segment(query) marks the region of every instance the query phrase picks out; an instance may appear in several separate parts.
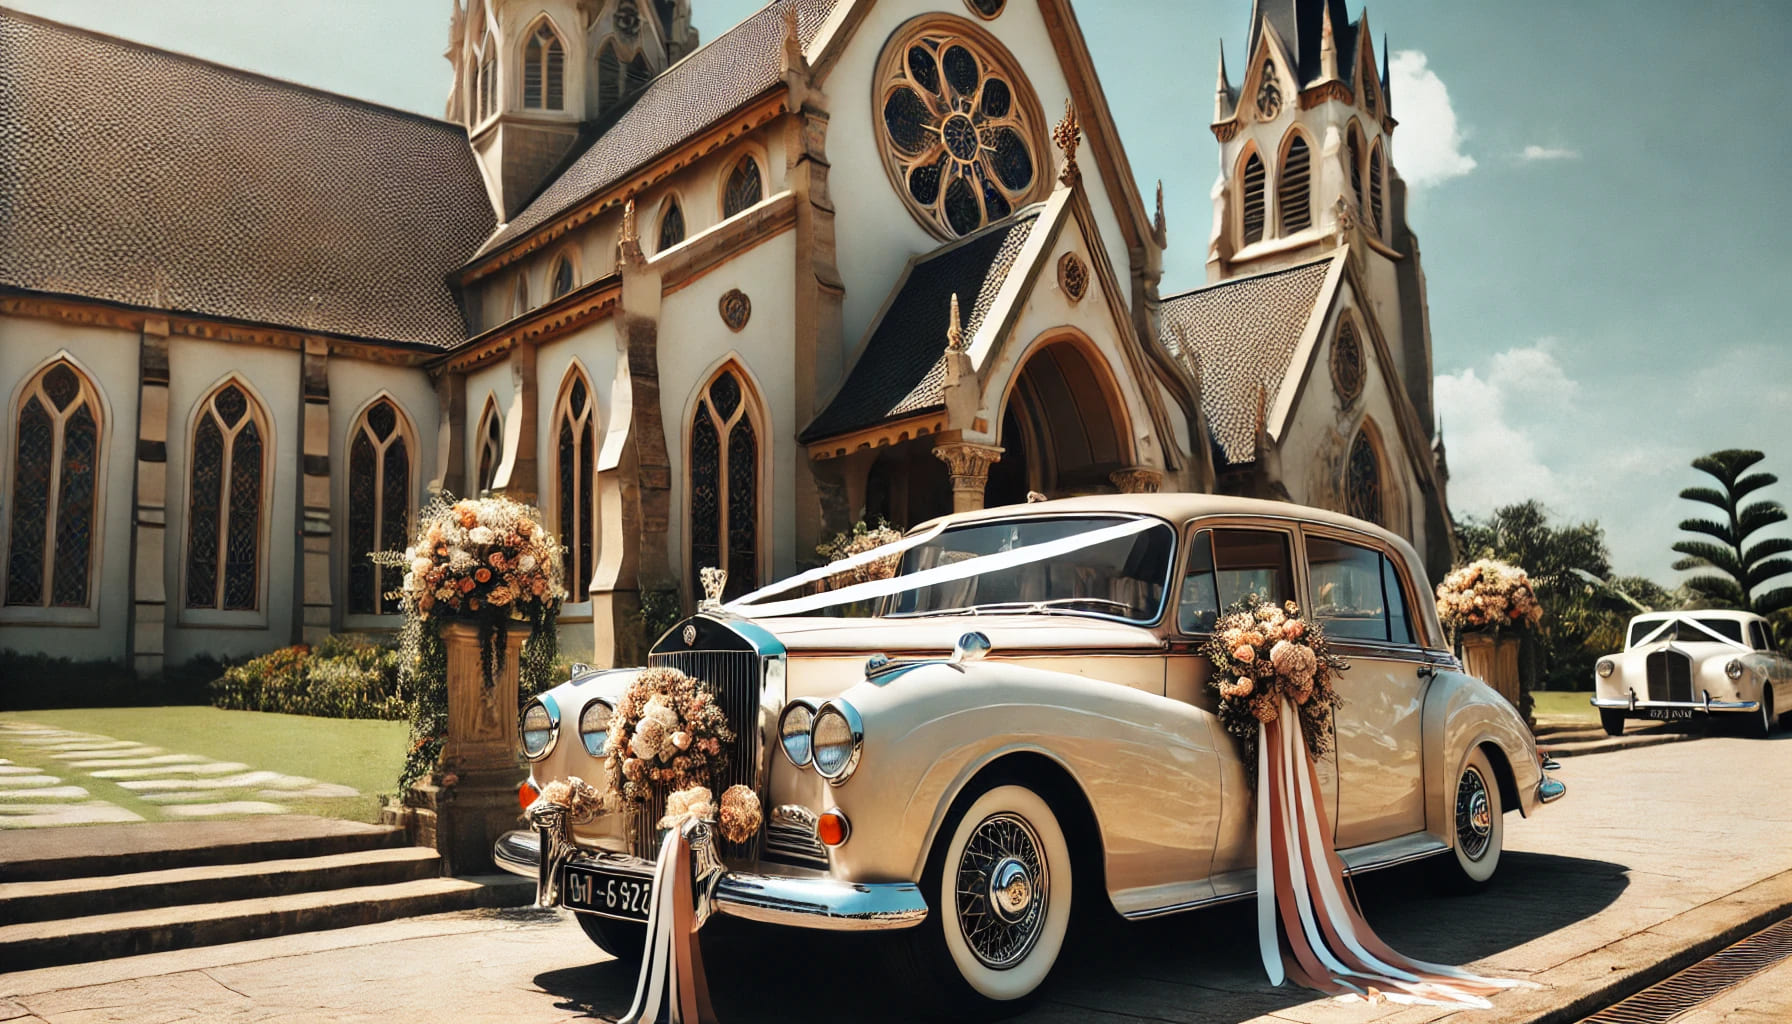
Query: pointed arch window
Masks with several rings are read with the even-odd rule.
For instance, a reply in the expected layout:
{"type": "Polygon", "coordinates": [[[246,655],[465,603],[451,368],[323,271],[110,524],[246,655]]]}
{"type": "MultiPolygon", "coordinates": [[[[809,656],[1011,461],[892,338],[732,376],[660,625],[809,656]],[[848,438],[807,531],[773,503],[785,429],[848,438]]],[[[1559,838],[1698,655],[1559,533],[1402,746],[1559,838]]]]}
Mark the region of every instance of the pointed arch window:
{"type": "Polygon", "coordinates": [[[1383,193],[1384,180],[1383,153],[1379,141],[1371,150],[1369,158],[1369,183],[1371,224],[1376,234],[1381,234],[1383,229],[1384,198],[1383,193]]]}
{"type": "Polygon", "coordinates": [[[679,244],[685,239],[686,231],[684,217],[681,207],[676,198],[668,198],[660,219],[657,252],[663,252],[679,244]]]}
{"type": "Polygon", "coordinates": [[[1266,217],[1265,212],[1265,183],[1266,175],[1264,163],[1256,152],[1252,152],[1245,163],[1241,181],[1242,189],[1242,242],[1247,245],[1260,241],[1264,235],[1266,217]]]}
{"type": "Polygon", "coordinates": [[[475,78],[475,124],[482,122],[497,110],[497,82],[496,47],[488,28],[483,36],[476,52],[477,66],[475,78]]]}
{"type": "Polygon", "coordinates": [[[1349,453],[1345,486],[1346,511],[1354,517],[1376,523],[1383,523],[1384,509],[1382,476],[1379,457],[1370,435],[1373,428],[1366,420],[1353,442],[1349,453]]]}
{"type": "Polygon", "coordinates": [[[739,370],[731,365],[718,373],[704,390],[693,415],[690,440],[690,557],[687,564],[694,593],[702,593],[699,574],[704,567],[720,567],[728,572],[725,597],[740,596],[758,584],[759,453],[761,428],[756,397],[750,394],[739,370]]]}
{"type": "Polygon", "coordinates": [[[550,299],[558,299],[571,291],[574,285],[574,271],[570,259],[563,255],[556,259],[550,271],[549,280],[550,299]]]}
{"type": "Polygon", "coordinates": [[[564,49],[560,39],[546,19],[539,21],[525,43],[523,78],[523,106],[528,109],[562,110],[564,106],[564,49]]]}
{"type": "Polygon", "coordinates": [[[407,419],[390,400],[382,398],[367,408],[351,430],[348,451],[348,611],[359,614],[396,614],[400,609],[396,599],[386,596],[399,588],[403,573],[398,568],[374,565],[367,554],[404,549],[410,522],[412,452],[414,448],[407,419]]]}
{"type": "Polygon", "coordinates": [[[1277,201],[1281,223],[1281,232],[1285,235],[1306,229],[1311,223],[1310,176],[1310,150],[1304,137],[1296,132],[1286,150],[1280,171],[1277,201]]]}
{"type": "Polygon", "coordinates": [[[606,42],[602,48],[596,62],[598,112],[607,112],[613,109],[620,100],[623,92],[623,78],[620,61],[612,45],[606,42]]]}
{"type": "Polygon", "coordinates": [[[565,565],[567,586],[575,603],[589,600],[587,589],[594,570],[596,460],[597,445],[596,412],[592,392],[583,372],[576,367],[569,369],[555,414],[557,510],[557,520],[561,542],[567,546],[565,565]]]}
{"type": "Polygon", "coordinates": [[[1361,128],[1353,120],[1347,138],[1347,157],[1352,191],[1359,216],[1365,208],[1363,188],[1363,149],[1361,128]]]}
{"type": "Polygon", "coordinates": [[[763,188],[760,170],[757,162],[750,156],[743,156],[734,167],[725,184],[723,210],[723,218],[732,217],[760,202],[763,197],[763,188]]]}
{"type": "Polygon", "coordinates": [[[15,607],[88,608],[91,602],[92,548],[98,498],[98,468],[103,439],[103,411],[94,384],[66,359],[57,360],[37,374],[24,389],[13,420],[16,428],[12,470],[12,495],[4,605],[15,607]]]}
{"type": "Polygon", "coordinates": [[[631,94],[646,86],[652,80],[653,72],[643,54],[638,54],[628,63],[626,84],[628,93],[631,94]]]}
{"type": "Polygon", "coordinates": [[[476,461],[476,478],[477,490],[482,493],[489,490],[493,485],[503,455],[502,420],[494,400],[488,398],[478,427],[478,455],[476,461]]]}
{"type": "Polygon", "coordinates": [[[529,310],[527,281],[526,274],[518,272],[513,295],[513,302],[512,317],[520,316],[529,310]]]}
{"type": "Polygon", "coordinates": [[[253,611],[258,604],[267,435],[266,414],[245,386],[233,380],[218,388],[203,401],[195,424],[189,454],[190,491],[186,557],[185,608],[235,611],[253,611]]]}

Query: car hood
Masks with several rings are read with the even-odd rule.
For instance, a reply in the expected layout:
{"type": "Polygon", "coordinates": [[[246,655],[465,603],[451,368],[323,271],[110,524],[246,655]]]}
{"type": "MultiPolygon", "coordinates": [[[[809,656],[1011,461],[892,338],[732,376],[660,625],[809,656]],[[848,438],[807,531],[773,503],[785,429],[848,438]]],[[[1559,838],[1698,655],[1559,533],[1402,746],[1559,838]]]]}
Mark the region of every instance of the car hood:
{"type": "Polygon", "coordinates": [[[989,637],[995,655],[1023,651],[1109,650],[1120,649],[1140,650],[1161,649],[1165,644],[1151,629],[1093,617],[1056,614],[988,614],[963,616],[868,618],[796,617],[753,620],[755,624],[775,635],[793,655],[818,654],[823,652],[950,653],[960,636],[973,630],[989,637]]]}

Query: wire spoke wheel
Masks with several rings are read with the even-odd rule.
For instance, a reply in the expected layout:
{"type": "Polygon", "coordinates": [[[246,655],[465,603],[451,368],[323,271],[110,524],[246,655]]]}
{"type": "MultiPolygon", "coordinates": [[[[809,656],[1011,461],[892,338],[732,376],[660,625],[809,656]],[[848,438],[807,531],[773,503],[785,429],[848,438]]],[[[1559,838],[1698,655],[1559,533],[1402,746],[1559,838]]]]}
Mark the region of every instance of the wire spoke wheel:
{"type": "Polygon", "coordinates": [[[961,856],[955,883],[956,907],[959,924],[968,946],[978,959],[991,968],[1004,969],[1024,959],[1041,936],[1049,905],[1049,875],[1040,848],[1040,838],[1026,821],[1011,813],[999,813],[985,819],[974,828],[961,856]]]}
{"type": "Polygon", "coordinates": [[[1458,847],[1470,861],[1477,861],[1485,856],[1491,844],[1493,827],[1492,818],[1493,812],[1487,784],[1477,767],[1469,765],[1464,770],[1459,780],[1456,798],[1455,822],[1458,847]]]}

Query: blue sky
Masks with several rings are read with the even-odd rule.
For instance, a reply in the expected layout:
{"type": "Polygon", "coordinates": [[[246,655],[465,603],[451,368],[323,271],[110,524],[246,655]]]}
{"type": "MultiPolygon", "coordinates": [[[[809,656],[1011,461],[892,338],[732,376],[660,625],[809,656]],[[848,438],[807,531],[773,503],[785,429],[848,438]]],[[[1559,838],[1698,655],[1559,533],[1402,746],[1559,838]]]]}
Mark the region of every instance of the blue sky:
{"type": "MultiPolygon", "coordinates": [[[[1536,496],[1563,518],[1600,520],[1620,570],[1671,582],[1675,523],[1697,510],[1676,498],[1679,488],[1702,481],[1687,461],[1721,446],[1764,449],[1767,469],[1788,478],[1766,496],[1792,502],[1792,344],[1784,309],[1792,274],[1792,136],[1776,74],[1792,44],[1792,4],[1730,0],[1714,4],[1538,0],[1473,3],[1377,0],[1369,22],[1394,52],[1394,162],[1413,190],[1408,216],[1421,241],[1430,301],[1438,399],[1451,466],[1450,502],[1459,516],[1536,496]]],[[[439,117],[449,83],[445,49],[450,0],[154,0],[5,0],[18,9],[439,117]]],[[[1170,236],[1164,291],[1201,284],[1218,148],[1209,130],[1217,49],[1223,38],[1232,68],[1240,68],[1250,0],[1081,0],[1076,7],[1143,195],[1164,179],[1170,236]]],[[[708,40],[761,5],[759,0],[693,0],[694,21],[708,40]]]]}

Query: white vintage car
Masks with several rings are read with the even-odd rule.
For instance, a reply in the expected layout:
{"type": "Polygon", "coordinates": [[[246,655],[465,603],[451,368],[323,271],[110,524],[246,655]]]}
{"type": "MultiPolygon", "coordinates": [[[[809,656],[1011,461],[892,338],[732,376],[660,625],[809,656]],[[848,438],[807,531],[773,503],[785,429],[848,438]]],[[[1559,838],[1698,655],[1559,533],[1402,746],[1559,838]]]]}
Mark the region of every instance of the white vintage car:
{"type": "MultiPolygon", "coordinates": [[[[1762,616],[1740,611],[1702,610],[1641,614],[1629,621],[1624,651],[1600,659],[1595,665],[1595,693],[1590,702],[1598,709],[1606,733],[1620,736],[1627,718],[1678,720],[1720,714],[1737,716],[1754,735],[1767,736],[1776,723],[1775,694],[1792,695],[1792,660],[1777,652],[1771,642],[1771,627],[1762,616]]],[[[1780,722],[1792,717],[1792,705],[1780,722]]]]}
{"type": "MultiPolygon", "coordinates": [[[[767,824],[752,842],[719,849],[725,869],[705,905],[718,914],[813,929],[886,930],[894,950],[882,963],[906,975],[901,990],[981,1013],[1028,997],[1047,977],[1080,908],[1105,906],[1131,920],[1191,910],[1254,895],[1253,794],[1234,739],[1220,727],[1202,644],[1220,612],[1252,594],[1298,602],[1351,664],[1339,681],[1334,753],[1318,766],[1338,849],[1349,871],[1365,871],[1432,857],[1466,885],[1486,882],[1500,862],[1504,813],[1529,814],[1565,790],[1545,773],[1528,729],[1513,708],[1482,682],[1464,674],[1447,649],[1420,561],[1405,540],[1353,518],[1294,505],[1205,495],[1167,494],[1074,498],[956,515],[914,531],[933,536],[903,553],[899,574],[950,578],[887,596],[872,619],[703,612],[668,631],[648,658],[715,686],[739,735],[726,784],[747,783],[761,794],[767,824]],[[990,557],[1001,568],[964,576],[969,560],[990,557]]],[[[558,876],[539,879],[600,947],[627,959],[641,955],[660,806],[599,815],[573,832],[577,849],[558,876]]],[[[601,782],[610,711],[636,670],[584,672],[524,709],[521,726],[532,791],[568,775],[601,782]]],[[[538,876],[543,837],[517,830],[497,843],[496,860],[516,874],[538,876]]]]}

